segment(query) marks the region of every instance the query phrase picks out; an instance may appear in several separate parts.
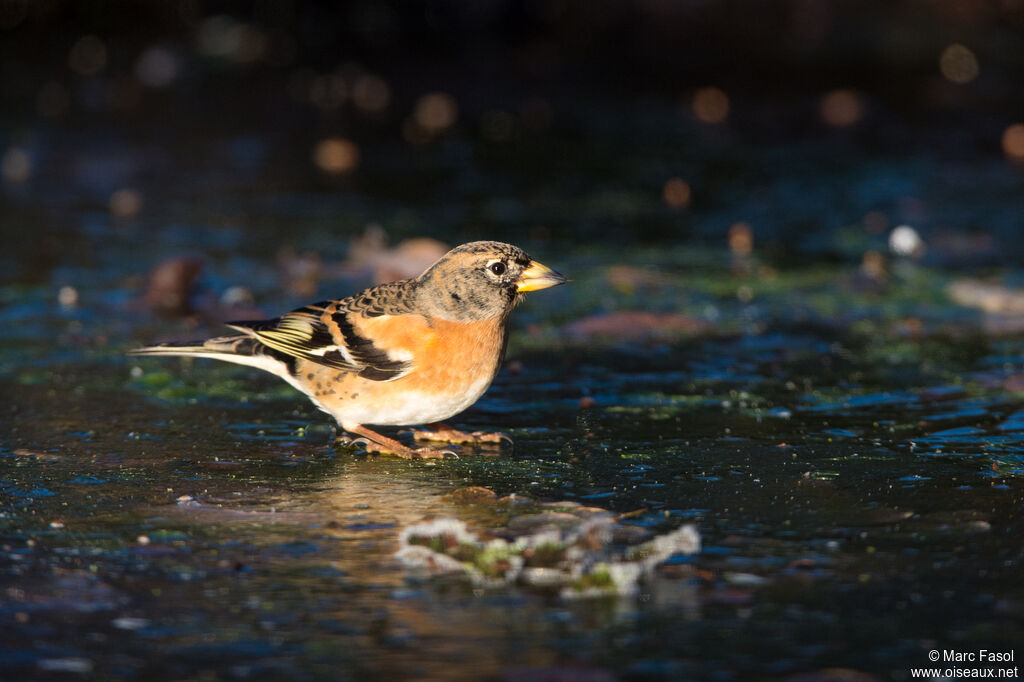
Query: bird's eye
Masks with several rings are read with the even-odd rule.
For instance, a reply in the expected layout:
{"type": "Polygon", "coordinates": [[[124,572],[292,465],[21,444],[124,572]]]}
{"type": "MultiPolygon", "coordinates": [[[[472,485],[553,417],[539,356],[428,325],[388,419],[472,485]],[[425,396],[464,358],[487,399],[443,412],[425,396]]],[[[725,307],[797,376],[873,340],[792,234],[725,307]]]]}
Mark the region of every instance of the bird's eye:
{"type": "Polygon", "coordinates": [[[506,271],[507,267],[504,263],[499,261],[499,262],[492,263],[489,267],[490,270],[494,275],[499,276],[503,275],[506,271]]]}

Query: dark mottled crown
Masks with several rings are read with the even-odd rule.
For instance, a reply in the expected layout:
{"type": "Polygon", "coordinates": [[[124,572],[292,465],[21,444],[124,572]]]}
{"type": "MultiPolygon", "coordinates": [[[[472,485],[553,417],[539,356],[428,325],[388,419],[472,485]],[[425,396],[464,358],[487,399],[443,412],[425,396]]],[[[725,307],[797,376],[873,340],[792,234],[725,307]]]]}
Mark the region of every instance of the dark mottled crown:
{"type": "Polygon", "coordinates": [[[519,247],[506,243],[494,241],[477,241],[461,245],[453,249],[440,260],[442,261],[456,254],[462,253],[479,255],[484,254],[494,257],[501,257],[518,263],[526,267],[531,261],[530,257],[519,247]]]}

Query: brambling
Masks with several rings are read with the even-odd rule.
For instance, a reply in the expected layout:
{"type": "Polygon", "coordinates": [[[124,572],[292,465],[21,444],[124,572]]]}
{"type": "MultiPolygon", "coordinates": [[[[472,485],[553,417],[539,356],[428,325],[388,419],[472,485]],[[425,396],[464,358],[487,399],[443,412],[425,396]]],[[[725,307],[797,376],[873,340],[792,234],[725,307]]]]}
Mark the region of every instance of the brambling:
{"type": "Polygon", "coordinates": [[[132,355],[166,355],[206,357],[258,368],[278,376],[308,396],[316,406],[333,417],[342,429],[357,436],[368,452],[390,453],[406,458],[439,458],[447,452],[428,447],[410,448],[365,426],[433,424],[433,430],[414,432],[415,439],[457,443],[498,441],[502,434],[462,433],[439,423],[473,405],[487,389],[501,366],[506,344],[508,315],[525,293],[561,284],[567,280],[559,273],[535,261],[518,247],[490,240],[463,244],[447,253],[416,278],[374,286],[352,296],[315,303],[270,320],[233,322],[226,324],[242,333],[199,342],[158,345],[130,351],[132,355]]]}

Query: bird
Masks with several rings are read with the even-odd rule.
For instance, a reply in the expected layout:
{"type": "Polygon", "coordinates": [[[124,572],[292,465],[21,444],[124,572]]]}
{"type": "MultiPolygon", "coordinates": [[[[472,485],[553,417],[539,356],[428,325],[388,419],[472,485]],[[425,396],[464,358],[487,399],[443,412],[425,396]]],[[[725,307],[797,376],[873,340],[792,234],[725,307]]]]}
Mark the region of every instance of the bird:
{"type": "Polygon", "coordinates": [[[517,246],[495,241],[475,241],[450,250],[417,277],[373,286],[346,298],[326,300],[307,305],[270,320],[227,322],[238,333],[195,342],[175,342],[129,350],[134,356],[183,356],[204,357],[254,367],[276,375],[306,395],[319,409],[333,417],[342,430],[359,437],[348,442],[362,444],[368,453],[392,454],[404,458],[438,458],[454,452],[430,447],[409,447],[366,426],[400,426],[429,425],[426,430],[413,432],[414,440],[459,443],[500,442],[505,434],[465,433],[441,423],[471,406],[484,394],[502,365],[507,342],[509,313],[528,293],[568,282],[562,274],[538,262],[517,246]]]}

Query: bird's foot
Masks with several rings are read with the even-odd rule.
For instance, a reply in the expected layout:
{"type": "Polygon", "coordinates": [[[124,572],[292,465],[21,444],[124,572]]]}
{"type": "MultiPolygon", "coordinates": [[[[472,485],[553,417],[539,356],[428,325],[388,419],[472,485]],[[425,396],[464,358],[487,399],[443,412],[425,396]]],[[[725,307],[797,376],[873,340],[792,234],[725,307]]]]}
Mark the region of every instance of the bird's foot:
{"type": "Polygon", "coordinates": [[[450,449],[439,449],[426,447],[410,448],[395,440],[361,426],[352,430],[361,436],[353,440],[345,436],[340,436],[336,441],[344,444],[358,445],[362,446],[367,454],[385,454],[394,455],[406,459],[439,459],[448,456],[458,457],[457,453],[450,449]]]}
{"type": "Polygon", "coordinates": [[[410,448],[395,442],[391,444],[384,444],[375,442],[366,438],[361,438],[352,442],[362,445],[367,454],[383,454],[394,455],[404,459],[441,459],[448,456],[458,457],[457,453],[449,449],[439,449],[426,447],[410,448]]]}
{"type": "Polygon", "coordinates": [[[500,432],[483,432],[479,431],[469,432],[464,432],[443,424],[434,424],[425,429],[415,429],[411,431],[416,442],[436,442],[456,444],[499,444],[504,441],[512,445],[513,441],[508,435],[500,432]]]}

